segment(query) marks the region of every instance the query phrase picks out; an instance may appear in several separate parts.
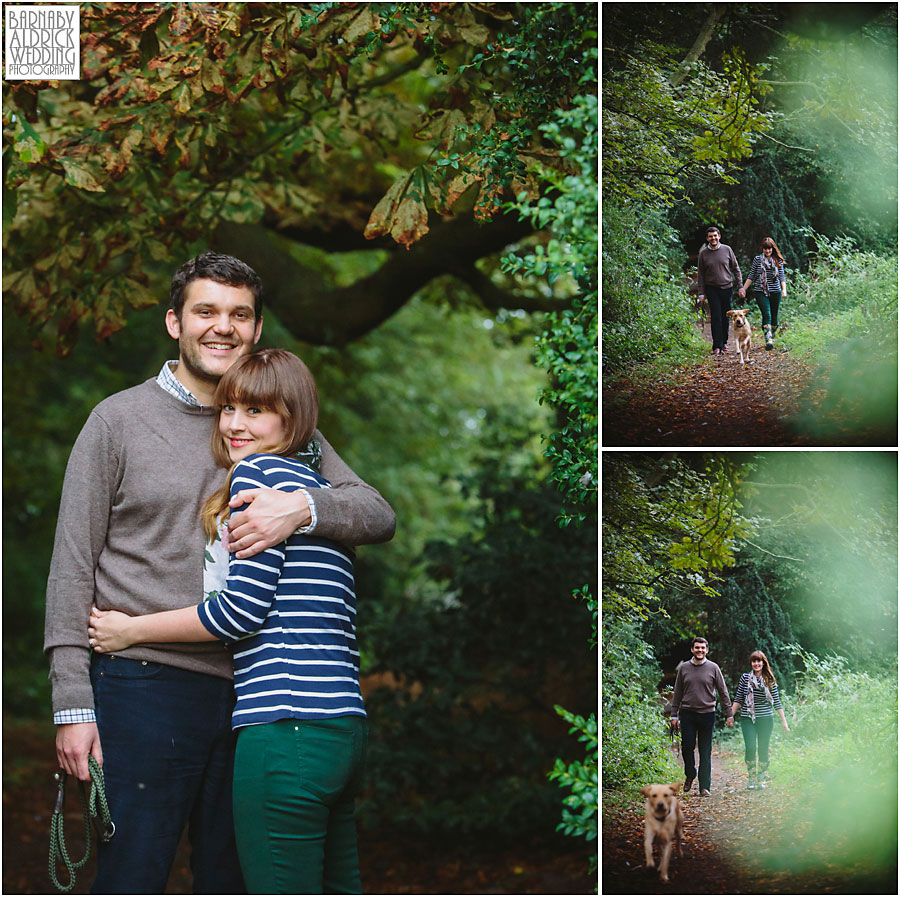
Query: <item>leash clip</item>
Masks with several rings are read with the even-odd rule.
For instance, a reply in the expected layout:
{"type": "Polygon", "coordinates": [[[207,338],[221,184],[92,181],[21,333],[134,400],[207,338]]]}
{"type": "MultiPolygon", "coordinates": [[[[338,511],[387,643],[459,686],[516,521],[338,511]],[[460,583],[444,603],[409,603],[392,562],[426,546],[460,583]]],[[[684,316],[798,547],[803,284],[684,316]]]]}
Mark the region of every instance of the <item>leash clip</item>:
{"type": "Polygon", "coordinates": [[[115,833],[115,827],[114,822],[110,819],[107,825],[99,814],[92,812],[91,819],[97,833],[99,839],[104,843],[108,843],[112,838],[115,833]]]}

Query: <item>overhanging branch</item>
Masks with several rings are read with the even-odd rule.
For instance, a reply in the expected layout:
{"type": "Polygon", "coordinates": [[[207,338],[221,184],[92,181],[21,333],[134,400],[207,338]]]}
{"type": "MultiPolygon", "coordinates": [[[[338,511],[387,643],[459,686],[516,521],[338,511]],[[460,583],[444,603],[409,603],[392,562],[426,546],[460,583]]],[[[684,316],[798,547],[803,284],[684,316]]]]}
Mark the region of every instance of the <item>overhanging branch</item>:
{"type": "Polygon", "coordinates": [[[700,58],[713,34],[717,23],[725,11],[724,5],[720,4],[713,7],[703,25],[693,45],[686,56],[670,79],[671,87],[678,87],[687,76],[691,67],[700,58]]]}
{"type": "Polygon", "coordinates": [[[537,296],[521,296],[503,291],[474,267],[476,260],[499,252],[532,232],[532,226],[514,214],[495,217],[490,223],[480,224],[468,216],[437,222],[428,234],[408,251],[396,252],[375,272],[348,286],[334,288],[314,269],[302,265],[276,245],[271,238],[273,232],[264,226],[223,222],[216,227],[212,238],[215,248],[236,255],[256,269],[264,281],[267,303],[277,314],[280,321],[297,339],[320,345],[340,346],[365,335],[392,316],[420,289],[436,277],[447,274],[464,279],[488,308],[523,308],[527,310],[544,310],[565,304],[537,296]]]}

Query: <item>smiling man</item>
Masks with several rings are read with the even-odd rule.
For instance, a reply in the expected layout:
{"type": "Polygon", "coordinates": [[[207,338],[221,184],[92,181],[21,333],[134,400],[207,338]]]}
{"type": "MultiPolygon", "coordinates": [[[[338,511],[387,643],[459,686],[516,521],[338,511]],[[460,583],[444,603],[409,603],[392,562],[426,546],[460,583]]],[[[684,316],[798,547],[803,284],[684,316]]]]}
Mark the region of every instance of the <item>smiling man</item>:
{"type": "Polygon", "coordinates": [[[179,342],[179,361],[173,372],[178,380],[206,405],[210,404],[219,379],[236,359],[249,351],[259,341],[262,325],[261,311],[257,313],[257,303],[261,302],[261,295],[257,298],[249,286],[234,286],[207,279],[196,279],[181,287],[180,283],[173,287],[172,304],[166,315],[166,326],[170,335],[179,342]]]}
{"type": "MultiPolygon", "coordinates": [[[[106,399],[93,409],[73,448],[66,471],[47,590],[45,648],[50,658],[57,757],[65,771],[87,781],[89,754],[103,765],[109,804],[116,831],[109,844],[101,844],[93,893],[163,893],[181,834],[189,824],[194,893],[244,893],[231,824],[231,772],[234,749],[230,718],[234,704],[231,656],[219,642],[137,645],[113,655],[90,655],[87,628],[92,603],[102,610],[114,607],[133,615],[197,605],[203,595],[205,538],[199,514],[203,501],[222,484],[223,474],[210,452],[210,432],[217,419],[212,400],[219,379],[234,361],[253,350],[262,328],[262,284],[254,271],[234,257],[205,252],[181,267],[173,278],[165,326],[180,348],[177,361],[165,362],[158,376],[106,399]]],[[[386,541],[394,534],[394,513],[377,491],[360,480],[317,431],[308,449],[333,487],[309,493],[251,489],[235,497],[251,507],[231,520],[231,549],[244,558],[280,542],[298,529],[351,546],[386,541]]]]}
{"type": "Polygon", "coordinates": [[[694,750],[699,741],[699,787],[701,796],[709,796],[711,787],[711,751],[713,730],[715,725],[715,704],[717,691],[723,707],[728,708],[727,727],[734,727],[734,719],[723,675],[718,665],[707,659],[708,643],[705,638],[698,637],[693,640],[691,661],[680,664],[670,705],[672,709],[672,720],[682,733],[682,756],[685,768],[684,793],[689,792],[697,773],[694,750]]]}

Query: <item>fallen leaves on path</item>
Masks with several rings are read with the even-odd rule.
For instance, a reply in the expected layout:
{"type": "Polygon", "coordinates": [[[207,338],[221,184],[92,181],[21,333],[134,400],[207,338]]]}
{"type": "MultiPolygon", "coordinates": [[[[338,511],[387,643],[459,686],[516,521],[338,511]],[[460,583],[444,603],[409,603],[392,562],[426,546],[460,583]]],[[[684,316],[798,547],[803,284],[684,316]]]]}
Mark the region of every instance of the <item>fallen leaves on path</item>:
{"type": "MultiPolygon", "coordinates": [[[[827,852],[814,874],[799,874],[789,867],[762,860],[784,843],[784,823],[796,810],[804,795],[793,793],[790,782],[775,778],[764,791],[749,791],[741,758],[723,752],[717,744],[713,750],[711,796],[700,797],[696,781],[691,792],[683,797],[685,838],[682,857],[672,857],[669,884],[661,883],[657,870],[649,870],[644,866],[642,810],[615,813],[604,810],[602,849],[602,894],[804,894],[896,894],[895,881],[881,883],[866,877],[866,869],[841,869],[827,861],[827,852]]],[[[800,834],[796,826],[813,826],[816,821],[802,816],[791,831],[795,836],[800,834]]]]}
{"type": "Polygon", "coordinates": [[[626,379],[603,391],[603,446],[756,446],[760,445],[791,446],[808,444],[799,433],[792,431],[789,423],[799,410],[799,398],[807,387],[810,377],[809,367],[781,348],[769,352],[762,346],[754,346],[750,354],[750,362],[742,365],[737,352],[732,349],[726,355],[714,356],[701,365],[671,370],[670,375],[640,386],[626,379]]]}

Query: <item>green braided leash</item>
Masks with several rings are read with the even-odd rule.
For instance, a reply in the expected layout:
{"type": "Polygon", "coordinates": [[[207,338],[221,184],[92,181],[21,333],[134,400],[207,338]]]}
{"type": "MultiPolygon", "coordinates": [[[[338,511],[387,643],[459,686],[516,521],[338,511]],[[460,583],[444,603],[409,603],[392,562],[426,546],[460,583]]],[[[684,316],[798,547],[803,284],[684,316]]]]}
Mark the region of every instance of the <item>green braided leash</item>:
{"type": "Polygon", "coordinates": [[[91,824],[96,825],[98,837],[105,843],[111,839],[115,832],[115,826],[112,822],[106,797],[103,773],[99,764],[93,756],[89,756],[88,763],[91,779],[90,798],[85,795],[85,782],[78,781],[85,826],[85,853],[81,859],[73,862],[69,856],[64,837],[63,812],[66,773],[61,769],[54,777],[58,783],[58,792],[56,804],[51,818],[50,835],[49,874],[52,883],[61,892],[71,891],[75,884],[75,872],[86,864],[89,857],[91,846],[91,824]],[[62,885],[58,879],[56,869],[61,860],[66,869],[70,879],[68,885],[62,885]]]}

